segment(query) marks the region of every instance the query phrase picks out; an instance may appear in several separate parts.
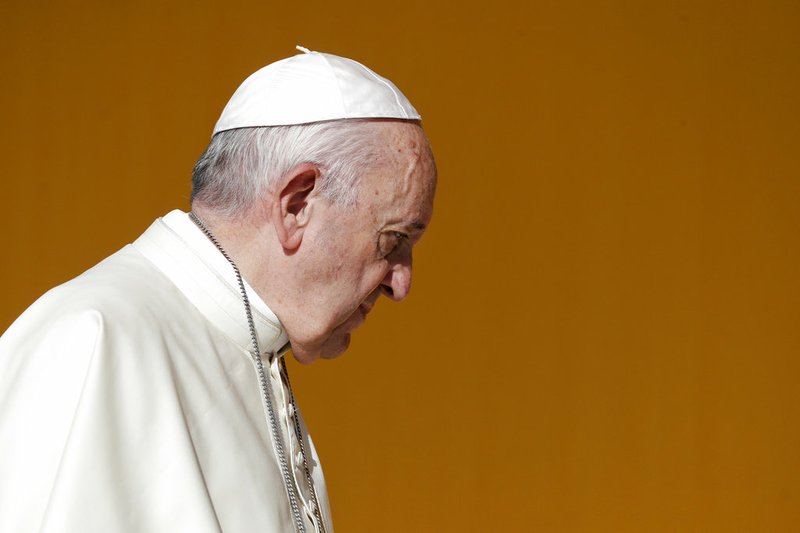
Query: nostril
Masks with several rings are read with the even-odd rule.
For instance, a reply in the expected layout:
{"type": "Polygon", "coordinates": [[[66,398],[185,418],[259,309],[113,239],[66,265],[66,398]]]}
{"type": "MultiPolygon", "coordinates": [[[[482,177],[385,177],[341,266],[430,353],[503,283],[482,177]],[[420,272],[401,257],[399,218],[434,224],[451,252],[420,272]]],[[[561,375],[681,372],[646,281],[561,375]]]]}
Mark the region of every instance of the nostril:
{"type": "Polygon", "coordinates": [[[382,290],[387,297],[392,298],[394,297],[394,292],[390,285],[382,285],[382,290]]]}

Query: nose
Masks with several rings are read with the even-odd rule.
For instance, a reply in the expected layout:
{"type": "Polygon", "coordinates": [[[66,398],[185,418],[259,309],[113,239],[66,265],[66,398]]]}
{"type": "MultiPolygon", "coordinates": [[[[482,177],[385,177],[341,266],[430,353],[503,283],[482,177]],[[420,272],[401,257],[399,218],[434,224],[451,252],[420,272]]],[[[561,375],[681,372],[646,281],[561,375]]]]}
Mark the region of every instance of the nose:
{"type": "Polygon", "coordinates": [[[408,294],[411,287],[411,278],[412,270],[410,264],[395,264],[389,270],[381,283],[381,290],[386,296],[394,301],[402,301],[408,294]]]}

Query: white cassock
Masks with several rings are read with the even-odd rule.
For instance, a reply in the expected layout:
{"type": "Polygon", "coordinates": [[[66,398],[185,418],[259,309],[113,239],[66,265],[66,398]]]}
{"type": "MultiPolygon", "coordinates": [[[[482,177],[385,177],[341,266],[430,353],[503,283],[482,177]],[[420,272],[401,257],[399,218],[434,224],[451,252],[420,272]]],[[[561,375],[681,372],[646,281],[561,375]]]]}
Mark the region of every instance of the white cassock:
{"type": "MultiPolygon", "coordinates": [[[[232,267],[183,211],[174,211],[156,221],[140,238],[78,277],[48,292],[29,308],[0,339],[0,533],[48,532],[245,533],[295,531],[295,524],[259,384],[244,307],[232,267]]],[[[310,493],[298,445],[286,386],[276,354],[288,341],[284,329],[265,303],[247,286],[265,368],[282,432],[288,468],[306,531],[315,531],[310,493]]],[[[318,457],[303,424],[305,448],[327,531],[332,531],[328,501],[318,457]]]]}

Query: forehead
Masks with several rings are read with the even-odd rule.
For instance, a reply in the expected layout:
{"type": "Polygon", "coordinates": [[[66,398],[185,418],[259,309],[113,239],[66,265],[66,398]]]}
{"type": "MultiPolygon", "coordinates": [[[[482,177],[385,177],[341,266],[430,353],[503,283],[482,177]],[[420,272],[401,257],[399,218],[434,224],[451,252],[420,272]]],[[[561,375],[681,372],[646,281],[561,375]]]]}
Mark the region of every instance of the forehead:
{"type": "Polygon", "coordinates": [[[413,223],[427,225],[431,217],[436,184],[436,169],[428,141],[421,127],[415,123],[391,122],[384,125],[376,141],[381,144],[381,155],[373,169],[363,175],[359,195],[359,203],[368,208],[385,223],[396,222],[413,223]]]}

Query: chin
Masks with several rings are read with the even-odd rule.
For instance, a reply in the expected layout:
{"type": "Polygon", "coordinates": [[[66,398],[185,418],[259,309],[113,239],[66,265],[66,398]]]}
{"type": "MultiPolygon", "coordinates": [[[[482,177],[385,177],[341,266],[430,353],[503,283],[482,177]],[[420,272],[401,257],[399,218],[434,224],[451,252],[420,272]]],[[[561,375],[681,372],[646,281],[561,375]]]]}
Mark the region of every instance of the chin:
{"type": "Polygon", "coordinates": [[[324,359],[334,359],[344,354],[349,347],[351,338],[351,333],[346,333],[343,337],[338,346],[332,347],[328,350],[324,350],[321,356],[324,359]]]}
{"type": "Polygon", "coordinates": [[[322,346],[319,357],[323,359],[330,360],[334,359],[342,355],[349,348],[351,336],[349,332],[342,335],[335,335],[328,339],[322,346]]]}
{"type": "Polygon", "coordinates": [[[351,336],[349,332],[342,335],[334,335],[323,341],[321,345],[307,349],[293,346],[292,350],[295,360],[302,364],[307,365],[321,359],[331,360],[336,358],[343,354],[349,347],[351,336]]]}
{"type": "Polygon", "coordinates": [[[303,352],[298,351],[293,348],[292,351],[295,360],[301,364],[308,365],[316,361],[320,356],[316,355],[303,352]]]}

